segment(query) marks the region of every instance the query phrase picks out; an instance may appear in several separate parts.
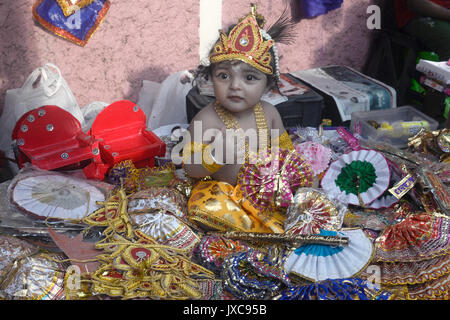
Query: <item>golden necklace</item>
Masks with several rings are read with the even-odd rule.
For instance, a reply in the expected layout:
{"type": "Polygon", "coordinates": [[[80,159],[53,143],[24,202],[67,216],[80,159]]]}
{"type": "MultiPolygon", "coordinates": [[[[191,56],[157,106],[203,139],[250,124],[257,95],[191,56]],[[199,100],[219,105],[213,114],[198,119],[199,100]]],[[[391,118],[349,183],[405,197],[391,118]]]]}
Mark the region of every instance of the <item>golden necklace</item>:
{"type": "MultiPolygon", "coordinates": [[[[261,145],[268,147],[268,142],[270,141],[269,136],[266,120],[262,105],[259,101],[253,108],[256,122],[257,128],[258,139],[265,139],[261,145]],[[264,136],[264,132],[266,133],[264,136]]],[[[225,108],[217,101],[214,103],[215,110],[219,117],[225,125],[227,129],[232,129],[237,130],[241,128],[237,120],[230,111],[225,108]]],[[[249,154],[249,146],[247,141],[245,141],[245,158],[248,162],[249,154]]]]}

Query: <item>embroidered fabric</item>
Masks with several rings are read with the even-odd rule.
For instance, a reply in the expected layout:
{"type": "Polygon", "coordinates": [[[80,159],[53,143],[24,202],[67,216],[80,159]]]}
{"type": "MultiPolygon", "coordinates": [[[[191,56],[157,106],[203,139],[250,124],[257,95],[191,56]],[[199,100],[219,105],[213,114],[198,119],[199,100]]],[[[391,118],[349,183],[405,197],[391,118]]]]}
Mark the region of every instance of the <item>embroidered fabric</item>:
{"type": "Polygon", "coordinates": [[[107,177],[107,181],[115,186],[115,190],[124,189],[127,194],[136,193],[136,192],[150,188],[159,187],[168,187],[175,179],[175,166],[171,163],[156,167],[151,167],[136,168],[131,160],[125,160],[114,165],[110,170],[107,177]]]}
{"type": "Polygon", "coordinates": [[[202,296],[201,300],[225,300],[226,298],[223,291],[223,287],[222,282],[221,280],[213,279],[203,279],[198,281],[198,283],[199,291],[202,292],[202,296]]]}
{"type": "Polygon", "coordinates": [[[102,263],[97,270],[84,279],[88,287],[77,290],[71,290],[70,295],[75,297],[105,294],[109,296],[129,299],[136,298],[169,299],[200,299],[202,295],[197,282],[198,279],[212,279],[214,273],[191,261],[189,257],[189,249],[160,244],[152,237],[133,227],[127,209],[127,197],[124,190],[120,190],[117,194],[112,196],[103,203],[103,207],[86,218],[84,222],[90,225],[107,227],[103,232],[104,238],[95,244],[95,248],[103,251],[95,258],[102,263]]]}
{"type": "Polygon", "coordinates": [[[15,262],[30,255],[35,252],[37,252],[38,248],[34,246],[23,240],[21,240],[12,236],[5,235],[1,235],[0,238],[0,283],[3,283],[9,272],[11,268],[15,262]]]}
{"type": "Polygon", "coordinates": [[[94,1],[95,0],[56,0],[63,11],[65,16],[68,16],[74,13],[77,9],[82,8],[88,5],[94,1]]]}
{"type": "Polygon", "coordinates": [[[239,185],[235,187],[225,182],[211,181],[199,181],[193,189],[188,202],[188,212],[190,221],[199,225],[202,229],[209,230],[228,231],[232,230],[236,231],[257,232],[275,232],[279,233],[283,232],[283,224],[284,216],[278,212],[265,213],[257,210],[247,198],[243,194],[239,185]]]}

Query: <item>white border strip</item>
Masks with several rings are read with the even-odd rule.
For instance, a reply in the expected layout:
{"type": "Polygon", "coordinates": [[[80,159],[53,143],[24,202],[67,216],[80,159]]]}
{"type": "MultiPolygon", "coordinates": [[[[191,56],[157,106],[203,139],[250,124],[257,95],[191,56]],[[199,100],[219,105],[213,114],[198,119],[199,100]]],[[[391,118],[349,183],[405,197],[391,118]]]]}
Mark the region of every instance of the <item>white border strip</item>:
{"type": "Polygon", "coordinates": [[[199,40],[199,61],[208,56],[210,50],[219,36],[218,30],[222,28],[222,0],[200,0],[200,7],[199,40]]]}

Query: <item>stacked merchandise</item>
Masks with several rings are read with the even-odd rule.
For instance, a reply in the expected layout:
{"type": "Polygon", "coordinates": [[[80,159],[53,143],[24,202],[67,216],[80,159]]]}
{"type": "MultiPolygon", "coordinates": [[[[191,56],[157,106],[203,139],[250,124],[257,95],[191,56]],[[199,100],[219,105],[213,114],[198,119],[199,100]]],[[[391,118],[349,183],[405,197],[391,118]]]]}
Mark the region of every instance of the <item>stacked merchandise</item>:
{"type": "MultiPolygon", "coordinates": [[[[27,163],[13,179],[3,183],[0,228],[0,296],[4,299],[73,299],[227,300],[254,299],[306,300],[366,300],[449,299],[450,251],[449,227],[450,198],[448,191],[449,176],[450,132],[446,129],[431,132],[423,129],[410,139],[407,147],[402,149],[356,137],[344,128],[297,127],[289,129],[295,150],[283,156],[285,176],[273,171],[272,181],[258,182],[256,172],[260,169],[244,164],[241,175],[248,184],[243,186],[243,196],[261,210],[278,206],[285,218],[281,232],[255,233],[229,228],[215,224],[213,229],[193,219],[189,210],[190,192],[197,181],[185,176],[183,170],[169,160],[150,166],[137,167],[130,159],[119,161],[110,168],[102,181],[84,178],[81,170],[48,171],[27,163]],[[309,183],[298,184],[291,183],[298,176],[309,183]],[[303,171],[302,161],[309,163],[310,171],[303,171]],[[284,189],[275,190],[274,185],[284,185],[284,189]],[[285,181],[287,175],[293,180],[285,181]]],[[[173,141],[180,137],[170,130],[155,130],[162,141],[173,141]]],[[[203,184],[217,194],[226,190],[214,189],[207,179],[203,184]]],[[[166,144],[168,155],[177,144],[166,144]]],[[[228,209],[232,211],[237,206],[230,201],[228,209]]]]}
{"type": "Polygon", "coordinates": [[[444,118],[448,119],[448,112],[450,109],[450,61],[433,61],[422,59],[421,58],[416,66],[417,70],[422,73],[420,79],[420,83],[428,87],[433,89],[437,93],[436,96],[443,101],[444,107],[444,118]]]}
{"type": "Polygon", "coordinates": [[[430,81],[429,82],[432,87],[441,88],[437,91],[444,91],[447,95],[449,91],[450,79],[450,63],[447,61],[432,61],[428,60],[420,59],[418,64],[416,65],[416,69],[424,74],[424,80],[430,81]]]}

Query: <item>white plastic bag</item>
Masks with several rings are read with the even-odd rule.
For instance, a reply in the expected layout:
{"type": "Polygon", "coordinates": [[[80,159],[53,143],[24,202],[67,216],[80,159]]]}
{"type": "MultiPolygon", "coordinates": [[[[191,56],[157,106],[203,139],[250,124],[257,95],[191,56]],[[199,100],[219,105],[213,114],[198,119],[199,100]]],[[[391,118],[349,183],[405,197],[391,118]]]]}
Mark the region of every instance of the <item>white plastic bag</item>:
{"type": "Polygon", "coordinates": [[[83,132],[88,133],[93,123],[97,116],[104,108],[108,106],[108,103],[100,101],[94,101],[82,107],[82,111],[84,118],[84,126],[82,126],[82,128],[83,132]]]}
{"type": "Polygon", "coordinates": [[[140,90],[138,100],[138,106],[143,110],[146,115],[147,119],[148,120],[152,111],[153,106],[155,99],[157,96],[161,86],[161,83],[156,82],[147,80],[143,80],[141,89],[140,90]]]}
{"type": "MultiPolygon", "coordinates": [[[[80,121],[81,126],[84,127],[84,118],[81,110],[74,96],[67,83],[62,76],[58,67],[51,63],[47,63],[42,67],[36,68],[29,76],[21,88],[11,89],[6,91],[4,107],[0,119],[0,150],[4,151],[9,158],[14,158],[14,154],[11,145],[11,136],[16,123],[22,115],[29,111],[45,105],[55,105],[69,112],[80,121]]],[[[14,172],[17,168],[12,168],[14,172]]]]}
{"type": "Polygon", "coordinates": [[[176,123],[187,123],[186,102],[186,96],[192,87],[191,81],[183,81],[187,78],[193,76],[186,70],[169,75],[161,84],[144,80],[144,84],[139,95],[138,104],[147,116],[147,128],[152,130],[165,125],[176,123]]]}

